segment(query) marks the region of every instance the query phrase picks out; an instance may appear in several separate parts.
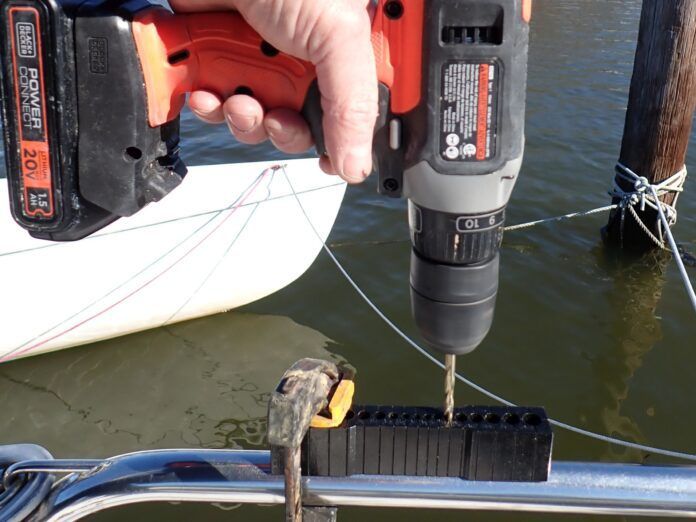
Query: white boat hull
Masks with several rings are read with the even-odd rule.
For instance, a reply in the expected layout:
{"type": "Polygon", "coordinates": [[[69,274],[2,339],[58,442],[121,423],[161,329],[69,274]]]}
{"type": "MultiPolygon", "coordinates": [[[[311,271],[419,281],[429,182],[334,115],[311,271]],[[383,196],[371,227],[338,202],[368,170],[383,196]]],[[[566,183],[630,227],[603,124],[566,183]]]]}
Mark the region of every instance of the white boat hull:
{"type": "Polygon", "coordinates": [[[184,183],[159,203],[152,204],[133,217],[121,219],[94,235],[75,243],[55,243],[33,239],[13,222],[9,210],[6,182],[0,185],[0,362],[118,336],[239,307],[269,295],[294,281],[309,268],[322,247],[299,205],[292,188],[323,239],[330,233],[347,186],[336,178],[322,174],[313,159],[288,161],[285,169],[261,175],[272,162],[192,167],[184,183]]]}

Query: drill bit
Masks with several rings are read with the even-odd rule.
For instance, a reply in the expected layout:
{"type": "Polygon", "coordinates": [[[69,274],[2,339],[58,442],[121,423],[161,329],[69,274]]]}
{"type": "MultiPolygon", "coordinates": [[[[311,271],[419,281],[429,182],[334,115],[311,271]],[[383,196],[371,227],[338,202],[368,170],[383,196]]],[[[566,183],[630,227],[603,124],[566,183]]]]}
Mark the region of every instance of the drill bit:
{"type": "Polygon", "coordinates": [[[456,356],[452,354],[447,354],[445,357],[445,384],[444,388],[445,392],[445,397],[444,414],[446,423],[449,427],[452,423],[454,404],[455,371],[456,367],[456,356]]]}

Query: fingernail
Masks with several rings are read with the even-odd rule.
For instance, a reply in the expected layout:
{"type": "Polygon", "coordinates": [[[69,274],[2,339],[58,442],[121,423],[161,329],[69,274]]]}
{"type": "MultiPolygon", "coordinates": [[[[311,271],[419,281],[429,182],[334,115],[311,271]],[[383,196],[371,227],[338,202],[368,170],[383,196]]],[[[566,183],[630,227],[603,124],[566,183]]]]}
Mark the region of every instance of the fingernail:
{"type": "Polygon", "coordinates": [[[360,149],[350,152],[343,161],[342,177],[347,180],[353,182],[361,182],[370,174],[372,161],[371,154],[365,152],[365,150],[360,149]]]}
{"type": "Polygon", "coordinates": [[[284,145],[289,143],[293,140],[294,136],[292,133],[284,132],[282,126],[277,122],[272,120],[265,123],[267,134],[268,132],[269,137],[274,144],[284,145]]]}
{"type": "Polygon", "coordinates": [[[227,121],[231,128],[236,131],[244,133],[251,131],[257,124],[257,120],[255,117],[238,114],[227,114],[227,121]]]}

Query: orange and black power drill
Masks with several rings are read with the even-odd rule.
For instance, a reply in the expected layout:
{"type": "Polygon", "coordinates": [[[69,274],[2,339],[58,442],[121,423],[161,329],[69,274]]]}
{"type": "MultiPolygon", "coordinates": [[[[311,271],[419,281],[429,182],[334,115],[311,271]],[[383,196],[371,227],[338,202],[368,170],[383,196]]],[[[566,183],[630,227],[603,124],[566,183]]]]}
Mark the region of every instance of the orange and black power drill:
{"type": "MultiPolygon", "coordinates": [[[[2,79],[2,115],[11,208],[16,221],[34,237],[59,241],[78,240],[164,196],[182,182],[186,169],[179,157],[179,115],[188,92],[202,88],[224,98],[238,92],[253,94],[266,108],[288,107],[302,112],[309,122],[319,153],[324,152],[318,87],[312,65],[275,50],[234,12],[178,15],[143,0],[2,0],[0,4],[2,79]]],[[[414,318],[431,347],[456,355],[473,350],[490,329],[498,283],[498,257],[506,205],[518,175],[523,154],[528,35],[531,0],[379,0],[376,5],[372,36],[380,86],[380,114],[375,129],[374,154],[380,193],[407,197],[412,241],[411,283],[414,318]]]]}

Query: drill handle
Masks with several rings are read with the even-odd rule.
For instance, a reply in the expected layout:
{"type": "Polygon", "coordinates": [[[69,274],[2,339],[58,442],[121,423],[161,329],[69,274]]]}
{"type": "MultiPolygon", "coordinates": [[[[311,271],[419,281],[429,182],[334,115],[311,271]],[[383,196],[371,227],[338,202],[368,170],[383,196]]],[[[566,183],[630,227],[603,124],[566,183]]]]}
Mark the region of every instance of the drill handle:
{"type": "Polygon", "coordinates": [[[254,96],[267,108],[285,107],[300,111],[307,92],[316,75],[311,64],[276,51],[251,29],[237,12],[173,14],[161,7],[152,7],[138,14],[132,24],[132,30],[143,73],[148,99],[148,119],[150,126],[157,127],[176,118],[184,105],[186,94],[196,90],[210,91],[224,99],[234,94],[248,94],[254,96]]]}
{"type": "MultiPolygon", "coordinates": [[[[248,94],[254,96],[265,109],[288,108],[301,112],[308,121],[319,153],[326,153],[323,139],[321,97],[317,86],[315,69],[312,64],[278,51],[260,37],[237,12],[174,14],[161,7],[153,6],[137,14],[132,24],[132,31],[142,68],[147,95],[149,126],[157,127],[175,119],[183,107],[187,93],[197,90],[207,90],[224,99],[234,94],[248,94]]],[[[381,126],[387,125],[387,115],[404,113],[414,108],[420,101],[423,10],[423,0],[414,0],[395,17],[387,6],[389,0],[380,0],[373,19],[372,40],[380,89],[380,116],[376,131],[379,135],[381,126]]],[[[375,150],[378,159],[385,151],[375,150]]],[[[387,135],[382,144],[387,145],[387,135]]]]}

